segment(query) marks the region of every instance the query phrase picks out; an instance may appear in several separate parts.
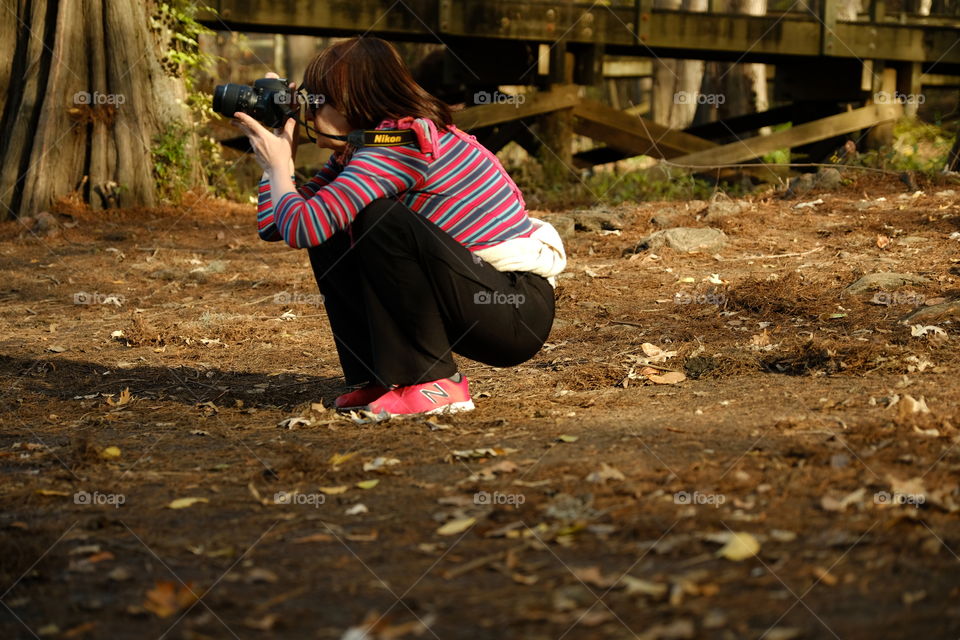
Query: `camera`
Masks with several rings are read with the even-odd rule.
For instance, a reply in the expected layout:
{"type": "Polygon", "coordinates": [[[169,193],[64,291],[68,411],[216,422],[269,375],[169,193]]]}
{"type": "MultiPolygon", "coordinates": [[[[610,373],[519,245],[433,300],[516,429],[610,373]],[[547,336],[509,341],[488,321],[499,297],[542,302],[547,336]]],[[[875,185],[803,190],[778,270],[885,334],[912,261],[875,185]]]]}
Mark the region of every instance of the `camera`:
{"type": "Polygon", "coordinates": [[[283,127],[286,120],[297,115],[297,102],[294,93],[289,87],[286,79],[270,78],[262,78],[255,81],[252,86],[230,83],[216,86],[213,98],[213,111],[230,118],[237,112],[246,113],[267,127],[278,128],[283,127]]]}

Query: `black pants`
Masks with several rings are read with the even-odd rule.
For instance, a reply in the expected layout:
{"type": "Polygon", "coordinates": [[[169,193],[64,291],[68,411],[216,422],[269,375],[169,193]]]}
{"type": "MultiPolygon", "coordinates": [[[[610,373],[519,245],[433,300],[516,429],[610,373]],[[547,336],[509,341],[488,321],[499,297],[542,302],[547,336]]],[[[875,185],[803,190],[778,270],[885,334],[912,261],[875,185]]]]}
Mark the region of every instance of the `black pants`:
{"type": "Polygon", "coordinates": [[[554,319],[554,290],[545,278],[528,272],[498,272],[434,224],[395,200],[379,199],[359,213],[348,231],[340,231],[321,245],[309,249],[309,257],[327,312],[347,384],[374,382],[385,386],[417,384],[451,376],[457,372],[452,352],[492,366],[505,367],[522,363],[538,352],[547,338],[554,319]]]}

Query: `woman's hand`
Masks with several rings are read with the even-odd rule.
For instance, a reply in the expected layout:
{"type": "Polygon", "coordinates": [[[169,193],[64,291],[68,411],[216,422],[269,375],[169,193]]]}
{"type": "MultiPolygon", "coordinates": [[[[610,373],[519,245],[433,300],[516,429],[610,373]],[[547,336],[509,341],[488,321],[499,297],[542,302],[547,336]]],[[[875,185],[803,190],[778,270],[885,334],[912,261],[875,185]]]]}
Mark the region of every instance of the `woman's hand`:
{"type": "Polygon", "coordinates": [[[271,132],[253,118],[243,112],[238,112],[233,115],[238,121],[236,125],[249,139],[257,160],[260,165],[264,170],[272,175],[281,175],[290,176],[293,172],[293,157],[297,122],[292,118],[286,121],[283,128],[278,135],[271,132]]]}

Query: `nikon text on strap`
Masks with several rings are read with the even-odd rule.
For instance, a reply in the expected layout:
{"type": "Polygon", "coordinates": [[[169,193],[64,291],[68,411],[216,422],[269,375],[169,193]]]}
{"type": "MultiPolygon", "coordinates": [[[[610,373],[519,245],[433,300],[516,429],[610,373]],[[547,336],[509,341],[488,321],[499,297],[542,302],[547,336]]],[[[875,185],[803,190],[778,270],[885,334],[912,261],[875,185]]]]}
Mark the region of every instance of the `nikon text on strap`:
{"type": "Polygon", "coordinates": [[[388,147],[408,145],[417,143],[416,135],[412,129],[393,129],[359,130],[351,131],[347,136],[328,134],[317,131],[317,135],[347,142],[357,148],[366,147],[388,147]]]}

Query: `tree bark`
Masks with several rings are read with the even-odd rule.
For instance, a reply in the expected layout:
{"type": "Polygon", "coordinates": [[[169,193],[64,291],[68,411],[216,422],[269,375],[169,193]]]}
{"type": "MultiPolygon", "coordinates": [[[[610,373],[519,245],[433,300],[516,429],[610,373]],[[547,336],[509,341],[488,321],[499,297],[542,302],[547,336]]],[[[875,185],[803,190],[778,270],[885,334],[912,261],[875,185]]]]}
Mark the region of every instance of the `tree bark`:
{"type": "MultiPolygon", "coordinates": [[[[195,149],[185,101],[186,93],[179,69],[162,60],[169,45],[170,25],[160,26],[150,18],[158,16],[155,2],[117,2],[110,0],[16,0],[16,20],[9,16],[0,22],[0,106],[3,112],[0,121],[0,210],[9,215],[30,215],[50,207],[55,200],[79,189],[94,208],[112,205],[155,205],[158,199],[153,152],[156,137],[163,132],[179,131],[189,149],[195,149]]],[[[190,175],[199,177],[199,162],[190,175]]]]}
{"type": "MultiPolygon", "coordinates": [[[[651,108],[651,114],[654,122],[676,129],[684,129],[692,124],[697,108],[697,99],[704,70],[704,62],[700,60],[676,59],[654,59],[653,86],[651,108]]],[[[709,6],[707,0],[654,0],[654,8],[677,10],[680,9],[693,12],[705,12],[709,6]]]]}
{"type": "MultiPolygon", "coordinates": [[[[713,95],[720,99],[700,105],[699,121],[714,121],[751,113],[764,111],[769,108],[766,74],[766,66],[761,63],[733,63],[719,62],[710,64],[704,78],[704,93],[713,95]]],[[[721,11],[752,15],[765,15],[767,0],[727,0],[718,3],[721,11]]]]}

